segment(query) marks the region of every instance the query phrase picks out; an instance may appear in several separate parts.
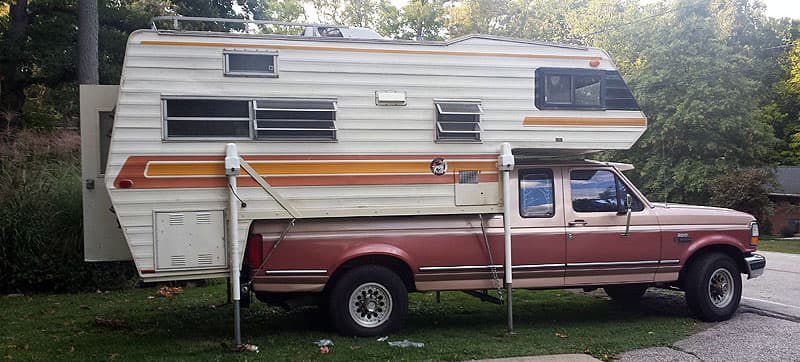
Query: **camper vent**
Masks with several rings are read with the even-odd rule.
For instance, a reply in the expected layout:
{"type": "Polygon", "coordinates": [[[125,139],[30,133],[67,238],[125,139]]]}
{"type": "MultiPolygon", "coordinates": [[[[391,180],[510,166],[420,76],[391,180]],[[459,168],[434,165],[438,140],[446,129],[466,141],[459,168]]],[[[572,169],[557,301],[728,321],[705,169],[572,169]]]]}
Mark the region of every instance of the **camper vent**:
{"type": "Polygon", "coordinates": [[[436,141],[441,142],[481,142],[481,135],[480,116],[482,112],[482,108],[480,102],[476,101],[435,101],[436,113],[436,141]]]}
{"type": "Polygon", "coordinates": [[[186,266],[186,259],[184,255],[174,255],[170,257],[170,265],[173,267],[182,267],[186,266]]]}
{"type": "Polygon", "coordinates": [[[200,269],[207,270],[225,268],[227,264],[225,236],[225,218],[222,210],[199,210],[195,211],[176,211],[154,212],[155,223],[154,232],[154,258],[156,271],[196,270],[200,269]]]}
{"type": "Polygon", "coordinates": [[[184,225],[185,215],[183,214],[169,214],[169,225],[184,225]]]}
{"type": "Polygon", "coordinates": [[[478,178],[479,172],[477,171],[471,170],[473,171],[459,171],[459,183],[462,184],[478,184],[478,178]]]}
{"type": "Polygon", "coordinates": [[[277,51],[271,51],[235,50],[224,50],[225,66],[224,75],[229,76],[274,77],[278,77],[277,68],[277,51]]]}
{"type": "Polygon", "coordinates": [[[213,264],[213,255],[211,254],[200,254],[197,256],[198,264],[203,265],[209,265],[213,264]]]}
{"type": "Polygon", "coordinates": [[[336,99],[303,99],[277,98],[275,99],[264,99],[255,101],[255,130],[257,139],[290,140],[336,140],[336,134],[337,130],[335,124],[337,105],[336,99]]]}
{"type": "Polygon", "coordinates": [[[211,215],[208,213],[200,213],[196,214],[196,223],[199,224],[210,224],[211,222],[211,215]]]}

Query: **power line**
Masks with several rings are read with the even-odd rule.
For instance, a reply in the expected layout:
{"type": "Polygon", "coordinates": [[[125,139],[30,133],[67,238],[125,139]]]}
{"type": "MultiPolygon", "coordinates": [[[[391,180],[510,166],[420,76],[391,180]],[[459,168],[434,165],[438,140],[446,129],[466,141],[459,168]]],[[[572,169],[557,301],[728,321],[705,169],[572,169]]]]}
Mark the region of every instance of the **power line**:
{"type": "Polygon", "coordinates": [[[641,18],[628,22],[614,25],[600,30],[595,32],[584,35],[584,37],[589,37],[606,32],[607,31],[616,29],[621,27],[638,23],[658,17],[672,13],[682,9],[698,5],[700,5],[702,1],[695,2],[697,3],[683,5],[641,18]]]}

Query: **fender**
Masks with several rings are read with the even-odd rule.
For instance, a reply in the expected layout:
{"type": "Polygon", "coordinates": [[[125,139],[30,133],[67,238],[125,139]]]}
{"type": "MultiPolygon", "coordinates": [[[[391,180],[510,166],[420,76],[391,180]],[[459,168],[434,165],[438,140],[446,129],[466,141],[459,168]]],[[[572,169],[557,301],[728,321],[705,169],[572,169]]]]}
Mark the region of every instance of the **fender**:
{"type": "Polygon", "coordinates": [[[746,250],[740,241],[730,235],[722,234],[713,234],[711,235],[707,235],[691,243],[681,256],[681,265],[685,265],[687,260],[698,251],[708,246],[719,245],[732,246],[744,254],[746,250]]]}
{"type": "Polygon", "coordinates": [[[359,257],[374,255],[388,256],[398,258],[409,266],[413,273],[418,269],[418,265],[410,260],[412,260],[406,251],[393,245],[381,243],[371,243],[367,244],[363,244],[347,250],[343,253],[328,267],[329,275],[332,275],[340,266],[349,261],[359,257]]]}

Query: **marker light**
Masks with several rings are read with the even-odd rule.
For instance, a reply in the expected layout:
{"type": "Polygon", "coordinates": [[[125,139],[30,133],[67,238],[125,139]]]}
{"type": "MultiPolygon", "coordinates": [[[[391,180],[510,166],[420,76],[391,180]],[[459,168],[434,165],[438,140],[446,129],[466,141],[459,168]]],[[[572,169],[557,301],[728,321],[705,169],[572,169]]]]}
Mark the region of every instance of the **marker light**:
{"type": "Polygon", "coordinates": [[[758,244],[759,240],[759,230],[758,225],[756,222],[752,222],[750,226],[751,235],[750,244],[754,246],[758,244]]]}
{"type": "Polygon", "coordinates": [[[591,61],[590,59],[589,65],[592,67],[598,67],[600,64],[600,60],[598,59],[592,59],[591,61]]]}
{"type": "Polygon", "coordinates": [[[126,188],[131,188],[133,185],[133,181],[129,179],[123,179],[119,181],[119,188],[128,189],[126,188]]]}

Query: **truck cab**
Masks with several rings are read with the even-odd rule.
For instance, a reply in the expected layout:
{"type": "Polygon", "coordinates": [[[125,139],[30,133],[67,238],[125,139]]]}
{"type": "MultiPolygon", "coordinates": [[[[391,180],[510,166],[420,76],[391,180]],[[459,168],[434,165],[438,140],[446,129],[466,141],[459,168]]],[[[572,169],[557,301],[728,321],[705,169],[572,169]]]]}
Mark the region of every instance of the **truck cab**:
{"type": "MultiPolygon", "coordinates": [[[[761,275],[765,265],[764,258],[755,254],[759,229],[752,215],[726,209],[650,202],[622,173],[634,167],[626,164],[582,161],[523,161],[511,175],[516,191],[509,200],[516,210],[511,217],[513,242],[512,261],[514,288],[538,289],[557,288],[604,288],[610,297],[624,303],[635,302],[650,287],[671,287],[684,289],[689,307],[701,319],[714,321],[728,319],[737,308],[741,297],[741,273],[751,278],[761,275]]],[[[270,302],[279,302],[300,296],[313,296],[330,310],[333,324],[344,334],[379,335],[399,327],[406,313],[407,292],[443,290],[490,290],[502,286],[503,240],[503,216],[498,214],[344,218],[286,221],[255,221],[252,227],[247,252],[252,285],[257,297],[270,302]]]]}

